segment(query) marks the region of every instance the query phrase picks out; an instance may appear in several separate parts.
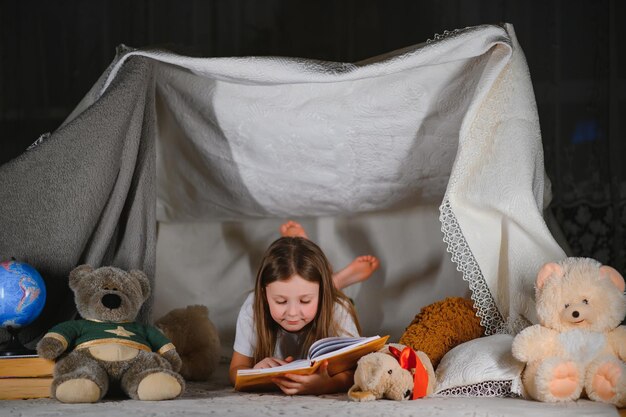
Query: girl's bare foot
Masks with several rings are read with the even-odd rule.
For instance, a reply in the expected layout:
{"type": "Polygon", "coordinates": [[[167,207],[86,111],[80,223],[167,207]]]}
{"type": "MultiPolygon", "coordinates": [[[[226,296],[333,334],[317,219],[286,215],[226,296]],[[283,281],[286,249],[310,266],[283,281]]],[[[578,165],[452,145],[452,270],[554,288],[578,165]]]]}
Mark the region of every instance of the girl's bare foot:
{"type": "Polygon", "coordinates": [[[333,275],[333,280],[334,284],[337,289],[343,289],[355,283],[364,281],[369,278],[374,271],[380,266],[379,259],[371,255],[366,255],[364,256],[360,256],[354,259],[350,264],[340,271],[333,275]]]}
{"type": "Polygon", "coordinates": [[[281,236],[286,237],[297,237],[308,238],[308,237],[303,227],[298,223],[294,221],[290,220],[280,226],[280,232],[281,236]]]}

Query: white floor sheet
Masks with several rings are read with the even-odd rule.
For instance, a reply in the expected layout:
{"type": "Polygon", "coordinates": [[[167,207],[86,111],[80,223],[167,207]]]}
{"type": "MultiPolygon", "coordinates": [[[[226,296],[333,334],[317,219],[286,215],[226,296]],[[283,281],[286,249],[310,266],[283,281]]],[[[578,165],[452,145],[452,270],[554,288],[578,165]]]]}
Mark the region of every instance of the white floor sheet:
{"type": "Polygon", "coordinates": [[[171,401],[145,402],[126,399],[108,399],[96,404],[62,404],[49,399],[0,401],[0,417],[50,417],[54,416],[73,417],[100,417],[123,416],[127,417],[214,416],[244,417],[257,416],[341,417],[348,416],[377,416],[412,417],[427,416],[458,417],[494,417],[498,416],[523,417],[533,416],[550,417],[598,417],[603,416],[618,417],[617,409],[609,405],[585,400],[564,404],[549,404],[519,399],[505,398],[432,398],[400,402],[385,400],[362,403],[353,402],[344,394],[321,396],[298,396],[290,397],[277,393],[256,394],[235,392],[227,383],[227,364],[223,364],[209,383],[191,383],[183,398],[171,401]]]}

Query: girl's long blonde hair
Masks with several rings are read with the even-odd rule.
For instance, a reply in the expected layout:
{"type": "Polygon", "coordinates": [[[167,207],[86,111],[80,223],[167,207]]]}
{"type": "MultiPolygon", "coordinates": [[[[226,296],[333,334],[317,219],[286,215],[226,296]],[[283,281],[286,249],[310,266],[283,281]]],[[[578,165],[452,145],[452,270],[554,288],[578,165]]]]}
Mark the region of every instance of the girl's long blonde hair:
{"type": "Polygon", "coordinates": [[[254,319],[257,337],[257,342],[254,354],[254,364],[264,358],[273,356],[280,326],[271,317],[266,294],[266,285],[278,280],[286,280],[297,274],[307,281],[319,283],[319,296],[317,313],[313,321],[304,327],[305,337],[300,356],[305,356],[311,344],[317,340],[331,336],[337,336],[341,330],[334,317],[334,307],[337,302],[344,306],[353,318],[359,332],[360,328],[352,302],[340,291],[336,289],[333,283],[331,267],[325,255],[317,245],[306,238],[294,237],[282,237],[273,242],[265,253],[256,277],[254,300],[254,319]]]}

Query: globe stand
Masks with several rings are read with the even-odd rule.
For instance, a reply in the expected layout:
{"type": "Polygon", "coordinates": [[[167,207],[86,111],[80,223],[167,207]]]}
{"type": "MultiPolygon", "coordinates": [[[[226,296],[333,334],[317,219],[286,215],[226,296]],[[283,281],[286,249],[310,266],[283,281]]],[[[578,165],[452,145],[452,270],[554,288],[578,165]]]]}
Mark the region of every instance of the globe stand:
{"type": "Polygon", "coordinates": [[[5,327],[11,336],[11,338],[7,345],[0,351],[0,356],[9,356],[32,355],[36,355],[36,351],[31,349],[26,348],[19,340],[17,336],[19,330],[10,326],[5,327]]]}

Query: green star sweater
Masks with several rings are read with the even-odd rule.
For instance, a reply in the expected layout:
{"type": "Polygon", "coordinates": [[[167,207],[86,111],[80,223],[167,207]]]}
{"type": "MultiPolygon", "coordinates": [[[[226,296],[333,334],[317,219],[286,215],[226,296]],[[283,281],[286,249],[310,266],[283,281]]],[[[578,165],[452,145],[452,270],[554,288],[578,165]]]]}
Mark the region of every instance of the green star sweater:
{"type": "Polygon", "coordinates": [[[55,326],[44,337],[52,337],[62,342],[65,348],[76,349],[87,348],[98,344],[117,343],[143,350],[157,352],[162,354],[174,348],[169,339],[153,326],[132,322],[121,323],[101,322],[89,320],[74,320],[60,323],[55,326]]]}

